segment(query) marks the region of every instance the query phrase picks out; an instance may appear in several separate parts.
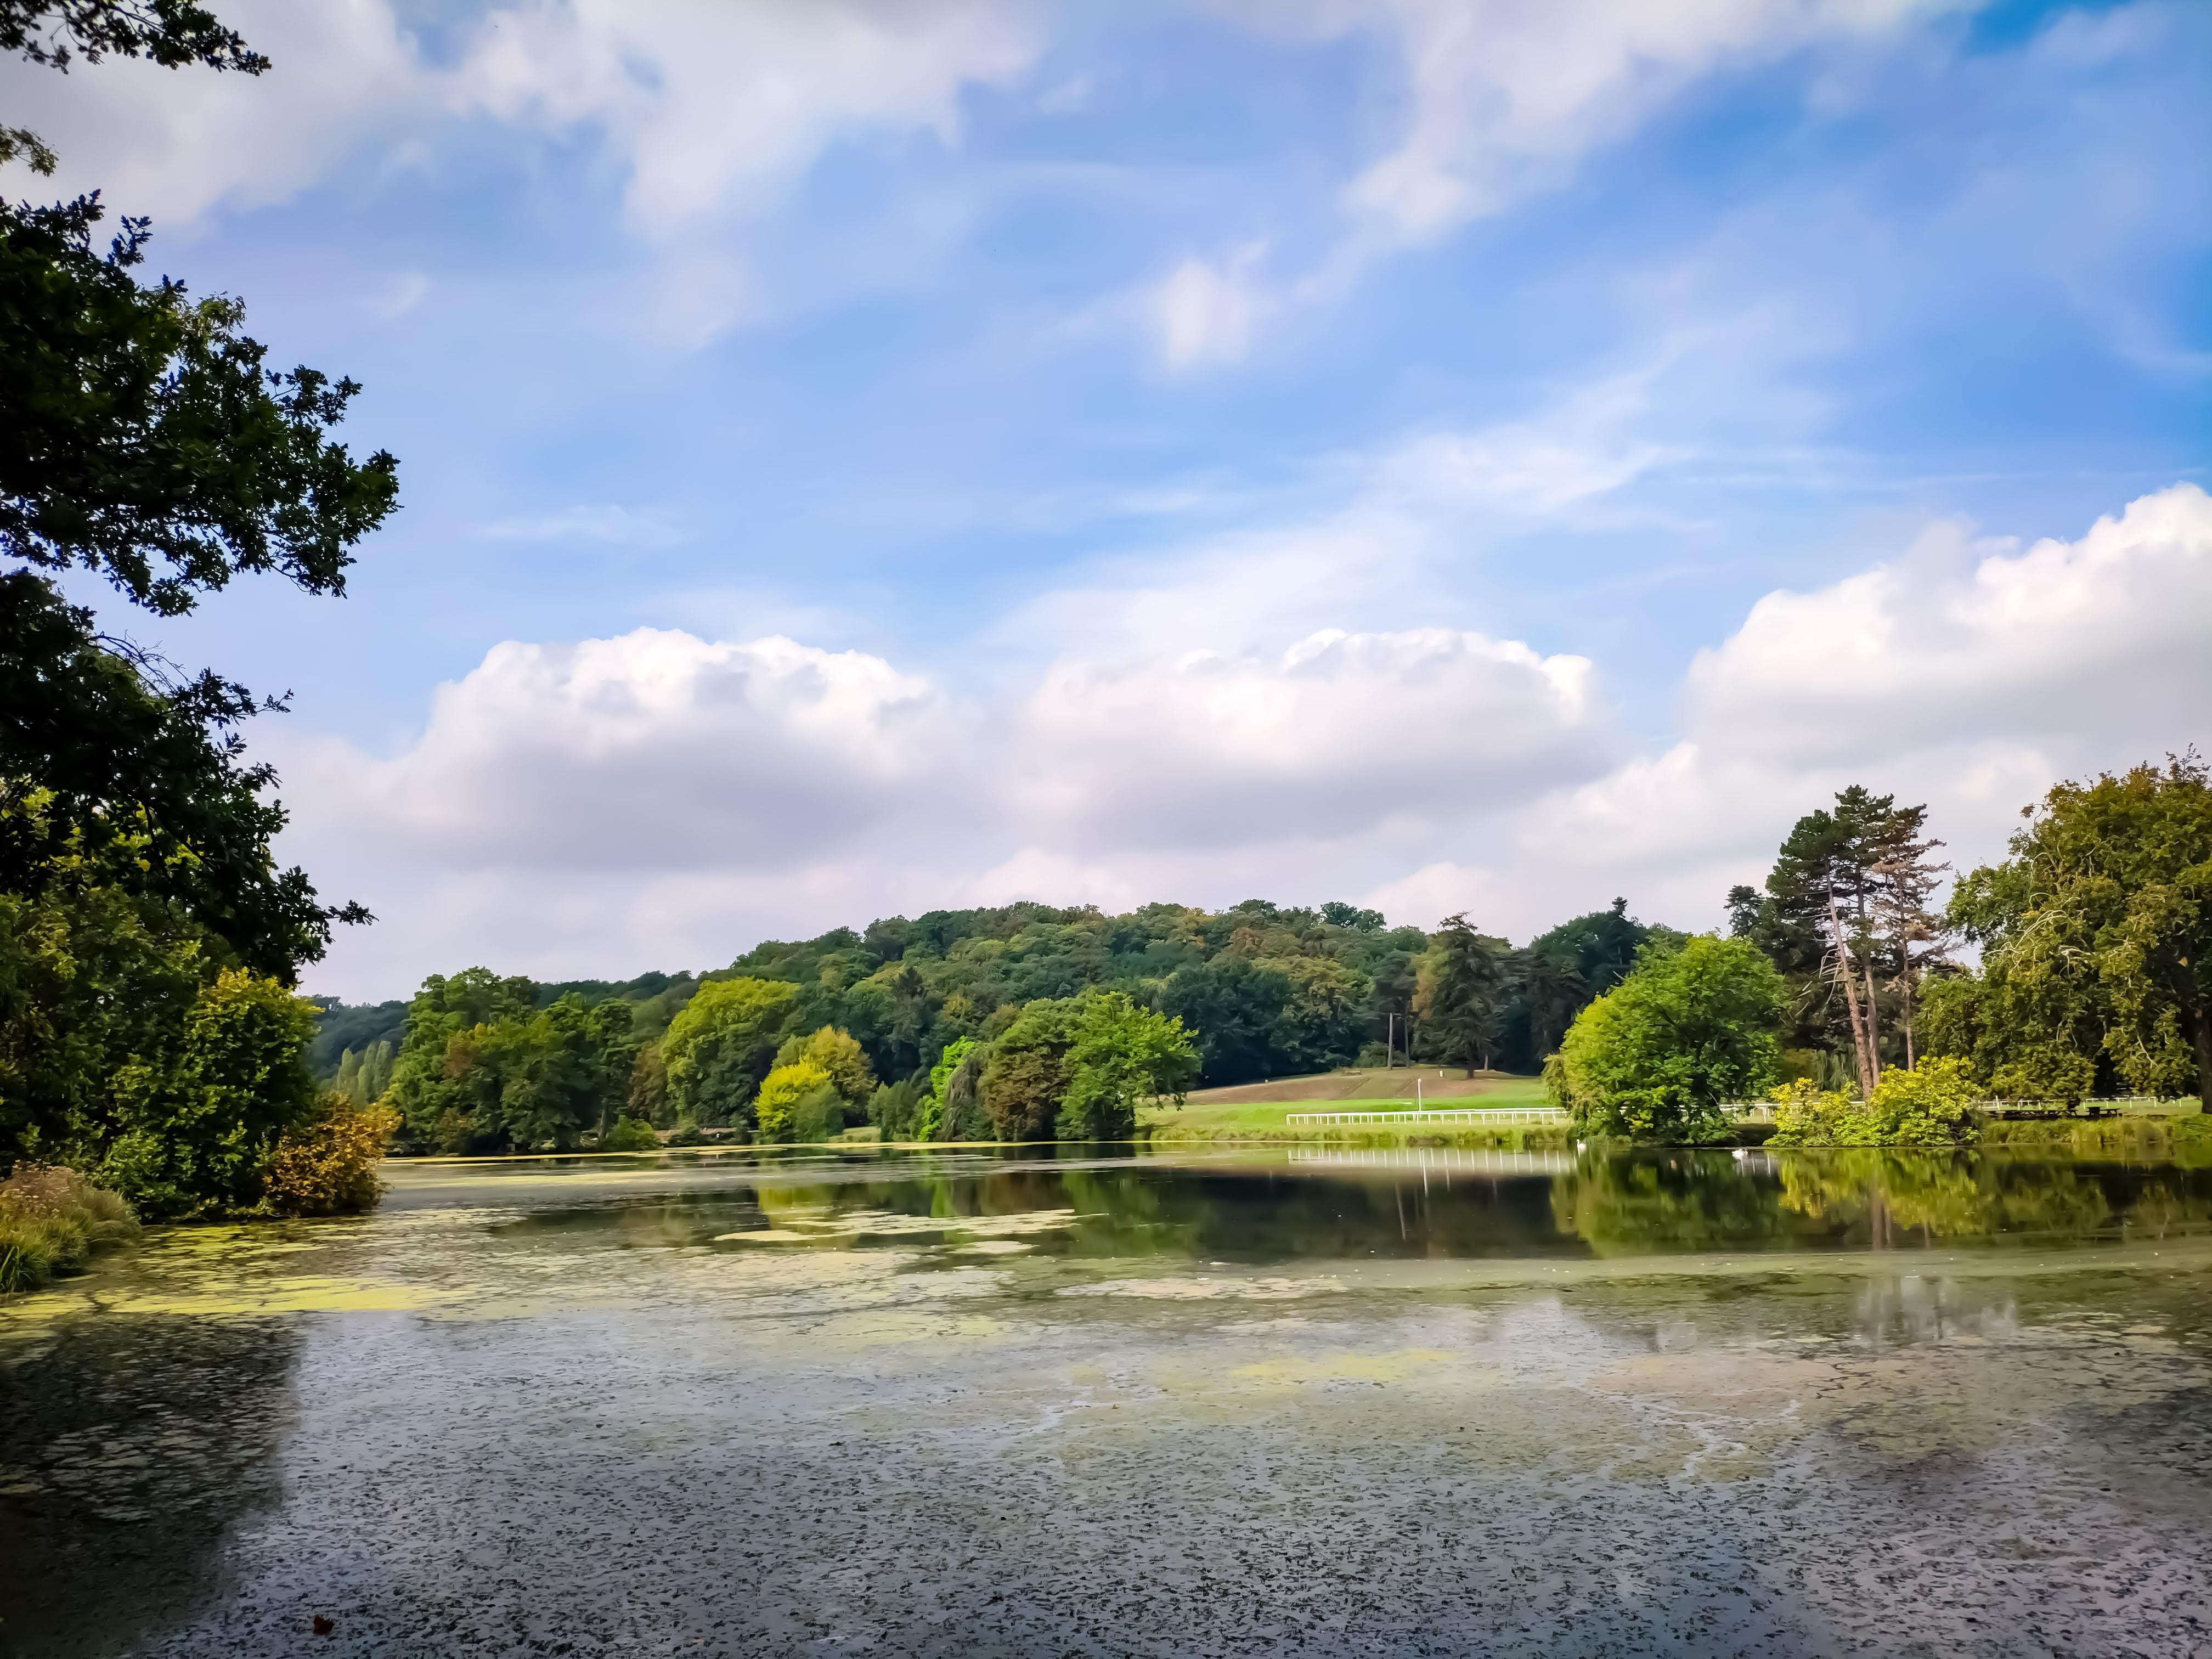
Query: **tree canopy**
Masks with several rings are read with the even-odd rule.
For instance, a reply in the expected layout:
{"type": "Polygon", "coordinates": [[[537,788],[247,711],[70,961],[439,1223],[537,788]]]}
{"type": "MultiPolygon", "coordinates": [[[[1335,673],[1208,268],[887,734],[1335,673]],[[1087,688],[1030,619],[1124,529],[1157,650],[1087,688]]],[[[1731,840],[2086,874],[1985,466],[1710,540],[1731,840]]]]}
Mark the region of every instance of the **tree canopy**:
{"type": "Polygon", "coordinates": [[[1772,1085],[1777,1073],[1784,990],[1781,976],[1764,955],[1747,941],[1698,936],[1674,946],[1649,947],[1627,978],[1578,1014],[1547,1076],[1555,1098],[1587,1132],[1647,1139],[1693,1141],[1712,1138],[1727,1127],[1726,1103],[1759,1098],[1772,1085]]]}
{"type": "Polygon", "coordinates": [[[2131,1091],[2164,1096],[2193,1093],[2212,1111],[2212,778],[2195,753],[2083,782],[2054,785],[2010,842],[2009,859],[1963,877],[1952,898],[1950,916],[1982,948],[1984,967],[1978,1007],[1957,999],[1957,1039],[2000,1092],[2027,1092],[2059,1077],[2080,1093],[2101,1058],[2131,1091]]]}
{"type": "MultiPolygon", "coordinates": [[[[323,955],[333,922],[368,920],[359,905],[322,906],[303,872],[277,868],[270,842],[285,821],[270,770],[244,759],[240,723],[281,706],[210,672],[187,672],[112,631],[55,585],[63,572],[92,572],[131,607],[175,617],[241,574],[275,573],[311,593],[338,594],[354,547],[394,510],[397,464],[383,452],[357,461],[331,434],[359,388],[308,367],[272,372],[235,298],[192,296],[174,280],[141,281],[150,227],[131,217],[100,246],[101,203],[95,194],[52,204],[0,201],[0,1164],[24,1156],[65,1159],[157,1214],[195,1214],[277,1201],[312,1209],[357,1200],[362,1157],[380,1133],[366,1117],[341,1124],[319,1104],[304,1054],[316,1012],[289,993],[300,965],[323,955]]],[[[58,72],[115,55],[259,74],[266,61],[191,0],[0,0],[0,48],[58,72]]],[[[0,153],[51,172],[54,157],[34,133],[0,129],[0,153]]]]}

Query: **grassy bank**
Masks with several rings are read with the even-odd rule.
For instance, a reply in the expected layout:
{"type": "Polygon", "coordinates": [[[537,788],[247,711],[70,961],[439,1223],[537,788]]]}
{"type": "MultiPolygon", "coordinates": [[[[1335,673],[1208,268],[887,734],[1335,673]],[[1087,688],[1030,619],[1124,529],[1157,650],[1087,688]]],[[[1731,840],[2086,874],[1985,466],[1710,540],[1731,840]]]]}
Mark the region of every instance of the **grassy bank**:
{"type": "Polygon", "coordinates": [[[0,1188],[0,1295],[38,1289],[57,1273],[74,1270],[94,1247],[135,1236],[138,1226],[129,1206],[118,1195],[96,1186],[70,1169],[22,1163],[0,1188]]]}
{"type": "Polygon", "coordinates": [[[2194,1110],[2184,1113],[2130,1115],[2093,1121],[2063,1119],[1989,1121],[1983,1126],[1980,1142],[1984,1147],[2133,1158],[2212,1166],[2212,1117],[2194,1110]]]}
{"type": "Polygon", "coordinates": [[[1468,1076],[1459,1070],[1427,1066],[1411,1068],[1349,1068],[1194,1091],[1188,1097],[1189,1108],[1206,1109],[1219,1106],[1275,1103],[1291,1109],[1325,1109],[1423,1103],[1468,1107],[1541,1104],[1545,1103],[1541,1079],[1491,1072],[1468,1076]]]}
{"type": "MultiPolygon", "coordinates": [[[[1514,1150],[1556,1150],[1570,1143],[1565,1125],[1428,1123],[1396,1127],[1366,1125],[1293,1125],[1287,1121],[1293,1113],[1410,1109],[1414,1101],[1410,1086],[1401,1097],[1379,1091],[1410,1076],[1401,1070],[1337,1073],[1194,1093],[1182,1107],[1148,1107],[1139,1115],[1138,1132],[1157,1144],[1285,1141],[1382,1149],[1420,1146],[1514,1150]]],[[[1431,1107],[1454,1110],[1516,1109],[1547,1105],[1540,1079],[1495,1075],[1449,1079],[1450,1093],[1432,1093],[1433,1072],[1423,1073],[1422,1098],[1431,1107]]]]}

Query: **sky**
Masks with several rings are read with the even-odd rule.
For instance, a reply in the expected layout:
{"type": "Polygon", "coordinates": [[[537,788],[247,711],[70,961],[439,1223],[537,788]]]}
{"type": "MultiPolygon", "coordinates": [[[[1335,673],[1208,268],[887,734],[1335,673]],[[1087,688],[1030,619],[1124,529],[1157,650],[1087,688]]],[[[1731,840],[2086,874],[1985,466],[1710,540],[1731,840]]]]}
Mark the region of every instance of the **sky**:
{"type": "Polygon", "coordinates": [[[1355,900],[1424,927],[1454,911],[1515,940],[1621,895],[1644,919],[1708,928],[1797,817],[1854,781],[1919,803],[1962,868],[1989,860],[2045,787],[2212,738],[2212,6],[1908,0],[550,0],[491,7],[406,0],[229,0],[216,9],[275,62],[259,79],[126,62],[0,70],[0,100],[62,154],[56,180],[6,169],[16,196],[87,190],[155,223],[152,266],[240,300],[272,356],[359,379],[347,441],[399,456],[402,511],[362,546],[342,600],[246,580],[169,623],[72,589],[139,641],[293,698],[251,734],[292,817],[279,854],[380,920],[342,933],[307,988],[374,1000],[470,964],[553,978],[719,966],[759,940],[961,904],[1355,900]]]}

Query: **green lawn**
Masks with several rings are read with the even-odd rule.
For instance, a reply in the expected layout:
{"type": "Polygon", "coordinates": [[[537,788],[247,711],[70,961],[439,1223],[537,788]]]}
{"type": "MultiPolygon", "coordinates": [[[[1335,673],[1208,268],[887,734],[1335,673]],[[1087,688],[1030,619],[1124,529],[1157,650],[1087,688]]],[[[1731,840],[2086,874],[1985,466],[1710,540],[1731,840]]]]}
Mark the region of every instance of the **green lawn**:
{"type": "MultiPolygon", "coordinates": [[[[1409,1110],[1414,1103],[1408,1097],[1339,1099],[1294,1098],[1267,1101],[1220,1101],[1194,1098],[1182,1109],[1148,1109],[1139,1113],[1139,1130],[1149,1129],[1155,1139],[1224,1139],[1271,1138],[1340,1138],[1344,1130],[1321,1126],[1289,1126],[1285,1119],[1291,1113],[1409,1110]]],[[[1477,1094],[1437,1099],[1430,1103],[1437,1109],[1522,1109],[1548,1105],[1540,1079],[1499,1078],[1477,1094]]],[[[1288,1079],[1286,1089],[1298,1080],[1288,1079]]]]}

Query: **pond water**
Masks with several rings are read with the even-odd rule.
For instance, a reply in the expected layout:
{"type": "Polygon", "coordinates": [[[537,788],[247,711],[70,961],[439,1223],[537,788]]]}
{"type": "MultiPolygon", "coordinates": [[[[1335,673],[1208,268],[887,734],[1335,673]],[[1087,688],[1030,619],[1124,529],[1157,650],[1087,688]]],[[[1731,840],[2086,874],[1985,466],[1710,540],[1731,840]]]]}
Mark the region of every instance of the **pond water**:
{"type": "Polygon", "coordinates": [[[684,1158],[393,1165],[385,1207],[360,1220],[167,1231],[49,1293],[0,1306],[0,1652],[14,1655],[1303,1654],[2212,1654],[2212,1170],[1979,1157],[1322,1152],[1280,1147],[1196,1155],[684,1158]]]}

